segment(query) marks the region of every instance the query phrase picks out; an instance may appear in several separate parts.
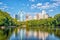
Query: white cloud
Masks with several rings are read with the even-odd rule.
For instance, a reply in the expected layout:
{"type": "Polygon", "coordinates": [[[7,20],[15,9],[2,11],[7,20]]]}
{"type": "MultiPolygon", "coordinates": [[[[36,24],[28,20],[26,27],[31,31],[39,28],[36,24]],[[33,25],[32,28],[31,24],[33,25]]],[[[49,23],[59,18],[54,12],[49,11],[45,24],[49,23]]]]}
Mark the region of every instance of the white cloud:
{"type": "Polygon", "coordinates": [[[45,2],[47,3],[44,3],[44,5],[41,3],[36,3],[38,4],[31,5],[31,8],[43,9],[46,9],[50,7],[50,6],[49,2],[45,2]]]}
{"type": "Polygon", "coordinates": [[[54,1],[57,2],[55,1],[59,2],[60,0],[51,0],[49,1],[54,1]]]}
{"type": "Polygon", "coordinates": [[[43,9],[45,9],[49,8],[49,5],[45,5],[40,7],[43,9]]]}
{"type": "Polygon", "coordinates": [[[8,8],[8,6],[3,6],[4,8],[8,8]]]}
{"type": "Polygon", "coordinates": [[[32,9],[36,8],[36,5],[32,4],[31,6],[31,10],[32,9]]]}
{"type": "Polygon", "coordinates": [[[8,9],[8,6],[1,6],[0,8],[1,10],[5,10],[8,9]]]}
{"type": "Polygon", "coordinates": [[[60,6],[60,3],[58,2],[52,4],[57,7],[58,6],[60,6]]]}
{"type": "Polygon", "coordinates": [[[50,7],[50,6],[49,2],[45,2],[47,3],[43,3],[45,4],[41,6],[42,9],[46,9],[50,7]]]}
{"type": "Polygon", "coordinates": [[[15,8],[10,8],[13,9],[15,8]]]}
{"type": "Polygon", "coordinates": [[[28,1],[35,2],[35,0],[34,0],[30,0],[28,1]]]}
{"type": "Polygon", "coordinates": [[[29,6],[29,4],[26,5],[29,6]]]}
{"type": "Polygon", "coordinates": [[[52,4],[55,6],[60,6],[60,0],[50,0],[54,2],[54,1],[56,2],[52,4]]]}
{"type": "Polygon", "coordinates": [[[43,5],[49,5],[51,3],[47,2],[43,5]]]}
{"type": "Polygon", "coordinates": [[[0,2],[0,5],[8,5],[2,2],[0,2]]]}
{"type": "Polygon", "coordinates": [[[8,8],[7,4],[6,4],[2,2],[0,2],[0,4],[3,6],[0,6],[0,10],[1,8],[2,10],[6,8],[8,8]]]}
{"type": "Polygon", "coordinates": [[[52,9],[50,10],[48,11],[50,12],[55,11],[52,9]]]}
{"type": "Polygon", "coordinates": [[[3,4],[6,5],[8,4],[3,4]]]}
{"type": "Polygon", "coordinates": [[[31,6],[34,8],[41,9],[46,9],[50,7],[49,2],[47,2],[43,5],[42,3],[38,3],[31,6]]]}
{"type": "Polygon", "coordinates": [[[0,4],[3,4],[3,2],[0,2],[0,4]]]}
{"type": "Polygon", "coordinates": [[[2,4],[2,6],[0,6],[0,7],[1,10],[5,10],[14,9],[14,8],[7,6],[8,5],[2,2],[0,2],[0,4],[2,4]]]}
{"type": "Polygon", "coordinates": [[[42,4],[43,3],[37,3],[36,5],[38,9],[41,8],[42,4]]]}
{"type": "Polygon", "coordinates": [[[41,3],[37,3],[37,6],[41,6],[43,4],[41,3]]]}
{"type": "Polygon", "coordinates": [[[2,10],[6,9],[4,8],[0,8],[2,10]]]}
{"type": "Polygon", "coordinates": [[[47,2],[43,4],[42,3],[38,3],[30,6],[32,6],[32,8],[42,9],[46,9],[57,8],[59,5],[60,7],[60,2],[55,2],[51,3],[47,2]]]}

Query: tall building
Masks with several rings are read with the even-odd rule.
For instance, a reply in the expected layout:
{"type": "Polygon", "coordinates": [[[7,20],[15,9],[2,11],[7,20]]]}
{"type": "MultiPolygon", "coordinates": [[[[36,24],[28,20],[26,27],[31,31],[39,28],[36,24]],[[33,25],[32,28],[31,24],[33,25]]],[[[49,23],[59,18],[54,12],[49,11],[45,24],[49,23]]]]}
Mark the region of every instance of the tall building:
{"type": "Polygon", "coordinates": [[[43,10],[41,13],[37,13],[34,17],[35,20],[46,19],[50,16],[45,12],[47,11],[43,10]]]}
{"type": "Polygon", "coordinates": [[[36,20],[37,19],[36,14],[37,13],[35,13],[32,19],[36,20]]]}
{"type": "Polygon", "coordinates": [[[41,15],[37,14],[34,16],[35,21],[36,19],[39,20],[40,16],[41,15]]]}
{"type": "Polygon", "coordinates": [[[22,10],[18,12],[19,18],[20,21],[24,21],[24,14],[22,10]]]}
{"type": "Polygon", "coordinates": [[[42,19],[46,19],[50,17],[49,16],[44,9],[42,12],[42,19]]]}
{"type": "Polygon", "coordinates": [[[42,9],[42,12],[38,13],[32,17],[30,14],[26,14],[25,16],[22,10],[20,11],[19,11],[18,15],[15,15],[15,18],[20,21],[24,21],[24,19],[25,17],[26,19],[25,20],[27,21],[30,20],[34,20],[32,19],[36,20],[45,19],[49,18],[49,16],[44,9],[43,11],[42,9]]]}
{"type": "Polygon", "coordinates": [[[16,13],[15,18],[16,19],[18,20],[18,15],[16,13]]]}
{"type": "Polygon", "coordinates": [[[24,21],[24,12],[23,14],[22,10],[18,12],[19,13],[15,15],[15,19],[17,19],[19,21],[24,21]]]}
{"type": "Polygon", "coordinates": [[[26,21],[31,20],[32,20],[32,16],[30,14],[26,14],[26,21]]]}
{"type": "Polygon", "coordinates": [[[41,13],[37,13],[34,17],[35,20],[39,20],[43,18],[42,17],[41,13]]]}
{"type": "Polygon", "coordinates": [[[26,14],[26,21],[29,20],[29,14],[26,14]]]}

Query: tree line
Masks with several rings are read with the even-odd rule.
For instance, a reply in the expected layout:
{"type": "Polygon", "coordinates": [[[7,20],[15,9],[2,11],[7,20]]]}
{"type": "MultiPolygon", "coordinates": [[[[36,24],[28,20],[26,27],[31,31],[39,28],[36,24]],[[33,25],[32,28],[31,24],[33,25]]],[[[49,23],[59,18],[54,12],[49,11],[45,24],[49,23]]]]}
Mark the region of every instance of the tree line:
{"type": "MultiPolygon", "coordinates": [[[[53,18],[51,17],[50,17],[47,19],[34,20],[26,21],[24,23],[29,26],[60,26],[60,14],[56,14],[53,18]]],[[[9,13],[5,12],[1,10],[0,11],[0,26],[7,26],[5,27],[10,26],[12,26],[21,25],[21,22],[19,21],[17,21],[17,19],[12,18],[9,13]]]]}
{"type": "Polygon", "coordinates": [[[60,14],[57,14],[53,17],[49,17],[48,19],[44,19],[36,20],[32,20],[26,21],[26,25],[28,26],[32,26],[30,27],[35,26],[33,27],[38,26],[60,26],[60,14]]]}

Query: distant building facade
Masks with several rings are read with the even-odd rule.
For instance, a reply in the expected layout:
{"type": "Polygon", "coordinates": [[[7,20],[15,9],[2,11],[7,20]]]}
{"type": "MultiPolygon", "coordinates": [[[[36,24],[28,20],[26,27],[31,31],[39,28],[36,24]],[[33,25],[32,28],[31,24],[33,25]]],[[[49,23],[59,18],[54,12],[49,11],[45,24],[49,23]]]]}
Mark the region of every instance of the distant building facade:
{"type": "Polygon", "coordinates": [[[19,15],[15,15],[15,19],[20,20],[18,21],[23,21],[34,20],[46,19],[50,17],[49,16],[44,9],[42,12],[38,13],[33,16],[31,16],[31,15],[26,13],[24,16],[24,14],[21,10],[18,14],[19,15]],[[25,18],[25,19],[24,20],[24,18],[25,18]]]}
{"type": "Polygon", "coordinates": [[[15,18],[16,19],[18,20],[18,15],[16,13],[15,18]]]}
{"type": "Polygon", "coordinates": [[[37,13],[36,15],[32,17],[32,16],[28,14],[27,16],[26,14],[26,21],[30,20],[34,20],[32,19],[36,20],[45,19],[49,18],[49,16],[45,11],[44,9],[41,13],[37,13]]]}
{"type": "Polygon", "coordinates": [[[30,14],[26,14],[26,21],[31,20],[32,20],[32,16],[30,14]]]}
{"type": "Polygon", "coordinates": [[[19,14],[20,15],[19,18],[20,16],[20,21],[24,21],[24,14],[22,10],[21,10],[19,14]]]}
{"type": "Polygon", "coordinates": [[[18,12],[18,16],[16,13],[15,18],[16,19],[19,21],[24,21],[24,15],[22,11],[22,10],[18,12]]]}

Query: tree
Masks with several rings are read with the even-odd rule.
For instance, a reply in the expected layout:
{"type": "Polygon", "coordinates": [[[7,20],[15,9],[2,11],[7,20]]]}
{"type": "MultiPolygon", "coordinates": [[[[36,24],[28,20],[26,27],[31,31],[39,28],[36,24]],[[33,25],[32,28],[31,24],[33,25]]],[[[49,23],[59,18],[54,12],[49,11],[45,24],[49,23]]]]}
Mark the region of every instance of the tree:
{"type": "Polygon", "coordinates": [[[57,14],[53,17],[56,19],[56,23],[59,27],[60,25],[60,14],[57,14]]]}
{"type": "Polygon", "coordinates": [[[0,26],[11,26],[15,25],[14,21],[12,20],[14,20],[10,15],[9,13],[5,12],[0,10],[0,26]]]}

